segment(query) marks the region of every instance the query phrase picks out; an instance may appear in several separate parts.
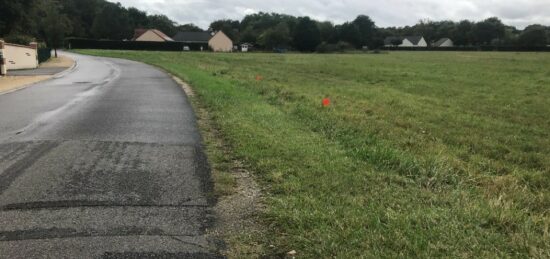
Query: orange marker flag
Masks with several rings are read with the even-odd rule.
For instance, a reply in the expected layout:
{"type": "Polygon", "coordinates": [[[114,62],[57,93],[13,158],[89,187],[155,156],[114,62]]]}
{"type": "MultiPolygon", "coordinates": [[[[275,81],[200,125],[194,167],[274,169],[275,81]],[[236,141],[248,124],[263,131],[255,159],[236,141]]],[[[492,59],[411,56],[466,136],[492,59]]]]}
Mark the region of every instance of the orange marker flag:
{"type": "Polygon", "coordinates": [[[259,81],[263,80],[263,77],[261,75],[257,75],[256,78],[257,81],[259,81]]]}
{"type": "Polygon", "coordinates": [[[323,107],[329,107],[331,104],[331,100],[328,98],[324,98],[322,102],[323,107]]]}

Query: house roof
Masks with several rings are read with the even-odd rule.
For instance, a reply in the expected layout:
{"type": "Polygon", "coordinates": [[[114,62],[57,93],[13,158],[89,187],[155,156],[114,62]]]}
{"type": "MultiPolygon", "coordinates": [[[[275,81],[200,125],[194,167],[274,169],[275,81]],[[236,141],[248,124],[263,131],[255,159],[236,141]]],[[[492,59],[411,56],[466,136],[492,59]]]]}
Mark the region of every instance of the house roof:
{"type": "Polygon", "coordinates": [[[391,37],[389,37],[385,38],[384,43],[384,45],[393,45],[393,41],[398,40],[403,40],[403,37],[393,36],[391,37]]]}
{"type": "Polygon", "coordinates": [[[434,46],[437,47],[441,46],[442,44],[451,39],[448,38],[443,38],[434,43],[434,46]]]}
{"type": "Polygon", "coordinates": [[[174,41],[174,40],[159,30],[155,29],[135,29],[135,31],[134,36],[132,40],[134,41],[140,37],[147,32],[150,31],[154,33],[161,38],[166,41],[174,41]]]}
{"type": "Polygon", "coordinates": [[[406,39],[412,43],[414,45],[418,45],[419,43],[423,38],[423,36],[405,36],[404,39],[406,39]]]}
{"type": "Polygon", "coordinates": [[[141,36],[148,30],[146,29],[135,29],[133,39],[132,37],[132,41],[134,41],[141,36]]]}
{"type": "Polygon", "coordinates": [[[199,43],[208,43],[212,36],[210,32],[179,32],[172,38],[176,41],[180,42],[199,43]]]}

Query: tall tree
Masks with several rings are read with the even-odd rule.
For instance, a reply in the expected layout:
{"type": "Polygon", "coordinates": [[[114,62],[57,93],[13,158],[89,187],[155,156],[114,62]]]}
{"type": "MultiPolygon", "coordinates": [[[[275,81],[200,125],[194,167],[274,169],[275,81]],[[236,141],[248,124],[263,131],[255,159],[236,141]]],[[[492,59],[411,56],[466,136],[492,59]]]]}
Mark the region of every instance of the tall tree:
{"type": "Polygon", "coordinates": [[[548,43],[547,29],[544,26],[537,24],[533,25],[531,25],[526,27],[519,37],[518,42],[520,45],[525,46],[546,46],[548,43]]]}
{"type": "Polygon", "coordinates": [[[269,49],[276,48],[284,48],[288,47],[289,43],[291,42],[290,31],[286,23],[283,22],[278,25],[265,31],[258,39],[258,43],[265,47],[269,49]]]}
{"type": "Polygon", "coordinates": [[[43,0],[42,4],[46,15],[42,19],[43,32],[48,46],[54,49],[56,59],[57,57],[57,49],[63,46],[63,42],[66,35],[71,32],[71,28],[70,21],[65,14],[60,13],[60,7],[58,1],[54,0],[43,0]]]}
{"type": "Polygon", "coordinates": [[[333,44],[338,42],[338,33],[333,23],[328,21],[324,21],[326,22],[321,22],[317,23],[320,33],[321,40],[322,42],[331,43],[333,44]]]}
{"type": "Polygon", "coordinates": [[[360,48],[362,46],[361,43],[361,39],[359,29],[352,23],[347,22],[337,27],[336,27],[338,31],[339,40],[350,43],[351,44],[356,48],[360,48]]]}
{"type": "Polygon", "coordinates": [[[308,17],[299,18],[293,35],[294,45],[299,51],[305,51],[310,52],[314,51],[321,42],[320,37],[320,33],[316,23],[308,17]]]}
{"type": "Polygon", "coordinates": [[[377,31],[375,23],[373,22],[371,18],[365,15],[359,15],[352,23],[357,29],[359,42],[357,47],[367,46],[374,49],[374,42],[377,31]]]}
{"type": "Polygon", "coordinates": [[[177,30],[180,31],[200,32],[201,32],[204,30],[192,23],[189,24],[186,24],[177,26],[177,30]]]}
{"type": "Polygon", "coordinates": [[[474,23],[468,20],[462,20],[464,21],[460,21],[450,33],[449,36],[453,41],[455,45],[460,46],[465,46],[473,44],[474,42],[472,38],[473,37],[472,32],[475,25],[474,23]]]}
{"type": "Polygon", "coordinates": [[[239,21],[235,20],[223,19],[225,20],[217,20],[211,23],[209,27],[209,30],[214,31],[221,31],[225,33],[231,39],[236,42],[239,41],[240,23],[239,21]]]}
{"type": "Polygon", "coordinates": [[[151,15],[147,17],[149,21],[148,25],[148,28],[157,29],[169,36],[174,36],[177,32],[176,23],[165,15],[151,15]]]}
{"type": "Polygon", "coordinates": [[[129,8],[128,9],[128,15],[129,21],[131,25],[134,29],[141,28],[147,28],[149,24],[149,19],[147,13],[136,8],[132,7],[131,7],[129,8]]]}
{"type": "Polygon", "coordinates": [[[119,4],[106,3],[96,16],[91,29],[92,33],[96,38],[103,39],[121,40],[130,38],[132,34],[132,28],[130,24],[128,16],[125,9],[119,4]]]}
{"type": "Polygon", "coordinates": [[[477,23],[474,27],[473,33],[476,40],[478,44],[487,45],[492,44],[495,40],[498,41],[504,38],[505,34],[505,25],[501,21],[501,20],[495,17],[493,17],[477,23]]]}

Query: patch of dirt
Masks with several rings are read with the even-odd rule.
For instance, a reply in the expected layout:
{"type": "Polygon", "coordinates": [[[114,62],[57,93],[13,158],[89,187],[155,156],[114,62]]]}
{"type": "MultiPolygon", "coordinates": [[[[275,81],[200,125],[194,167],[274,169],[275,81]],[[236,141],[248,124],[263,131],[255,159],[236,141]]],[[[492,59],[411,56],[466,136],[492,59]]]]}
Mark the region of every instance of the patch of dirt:
{"type": "Polygon", "coordinates": [[[31,84],[33,84],[50,78],[52,76],[3,76],[5,77],[0,77],[0,94],[16,90],[31,84]]]}
{"type": "Polygon", "coordinates": [[[63,56],[59,55],[58,58],[53,58],[55,57],[50,58],[48,61],[41,64],[40,65],[41,68],[46,68],[65,67],[72,67],[74,63],[74,60],[66,56],[63,56]]]}

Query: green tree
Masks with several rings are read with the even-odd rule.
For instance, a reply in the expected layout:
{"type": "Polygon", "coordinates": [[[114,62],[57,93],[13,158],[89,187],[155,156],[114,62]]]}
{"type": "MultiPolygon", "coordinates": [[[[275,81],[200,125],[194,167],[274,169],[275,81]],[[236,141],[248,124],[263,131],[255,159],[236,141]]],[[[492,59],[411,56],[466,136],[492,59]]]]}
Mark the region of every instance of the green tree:
{"type": "Polygon", "coordinates": [[[202,32],[204,30],[192,23],[188,24],[186,24],[177,26],[177,30],[180,31],[198,32],[202,32]]]}
{"type": "Polygon", "coordinates": [[[359,30],[355,24],[347,22],[337,27],[336,27],[338,31],[339,40],[351,43],[355,48],[359,48],[362,47],[360,34],[359,30]]]}
{"type": "Polygon", "coordinates": [[[240,41],[239,40],[240,22],[236,20],[232,20],[226,19],[224,20],[218,20],[211,23],[209,27],[209,30],[214,31],[221,31],[225,33],[229,38],[236,42],[240,41]]]}
{"type": "Polygon", "coordinates": [[[490,44],[496,40],[497,42],[503,39],[505,35],[505,25],[501,21],[501,20],[495,17],[493,17],[477,23],[474,27],[473,32],[474,38],[476,39],[477,43],[482,45],[486,45],[490,44]]]}
{"type": "Polygon", "coordinates": [[[321,41],[324,42],[333,44],[338,42],[338,33],[333,23],[328,21],[324,21],[326,22],[321,22],[317,23],[320,33],[321,41]]]}
{"type": "Polygon", "coordinates": [[[258,42],[261,45],[269,49],[276,48],[284,48],[288,47],[289,43],[291,42],[290,31],[286,23],[283,22],[275,27],[267,30],[259,37],[258,42]]]}
{"type": "Polygon", "coordinates": [[[519,37],[518,42],[521,46],[546,46],[548,43],[548,38],[546,28],[547,27],[537,24],[533,25],[531,25],[525,28],[523,32],[521,33],[519,37]]]}
{"type": "Polygon", "coordinates": [[[146,12],[145,12],[131,6],[128,10],[128,15],[129,21],[133,29],[143,28],[147,28],[149,25],[149,18],[146,12]]]}
{"type": "Polygon", "coordinates": [[[155,29],[157,29],[169,36],[174,36],[177,32],[176,23],[165,15],[152,15],[148,16],[149,23],[148,24],[148,28],[155,29]]]}
{"type": "Polygon", "coordinates": [[[118,40],[129,39],[133,33],[133,29],[130,24],[128,16],[125,9],[119,4],[106,3],[96,16],[91,29],[93,36],[99,39],[107,39],[118,40]]]}
{"type": "Polygon", "coordinates": [[[299,18],[293,35],[294,45],[299,51],[305,51],[310,52],[315,51],[317,47],[321,42],[320,37],[320,33],[316,23],[308,17],[299,18]]]}
{"type": "Polygon", "coordinates": [[[476,24],[468,20],[463,20],[458,23],[450,33],[450,36],[456,46],[463,46],[472,45],[474,42],[472,38],[473,29],[475,25],[476,24]]]}
{"type": "Polygon", "coordinates": [[[43,0],[43,7],[46,15],[42,19],[42,29],[46,42],[49,47],[54,49],[56,59],[57,57],[57,49],[63,46],[63,42],[66,35],[71,32],[72,28],[71,29],[70,21],[65,14],[60,13],[60,7],[58,2],[54,0],[43,0]]]}
{"type": "Polygon", "coordinates": [[[375,24],[370,17],[363,15],[359,15],[352,23],[357,29],[358,37],[358,41],[356,47],[360,48],[367,45],[370,49],[375,47],[375,38],[377,33],[377,29],[375,24]]]}

